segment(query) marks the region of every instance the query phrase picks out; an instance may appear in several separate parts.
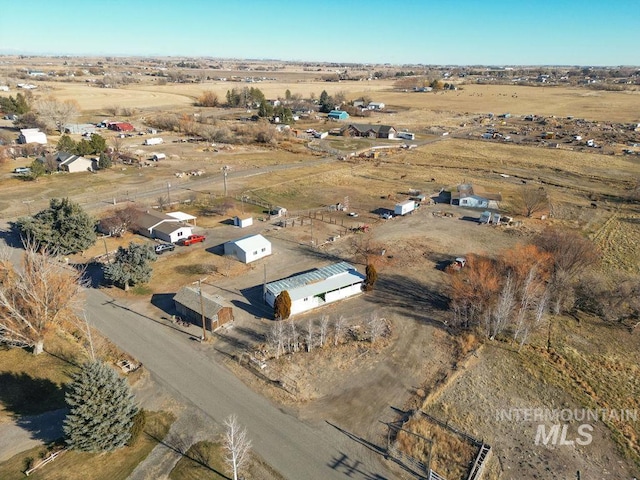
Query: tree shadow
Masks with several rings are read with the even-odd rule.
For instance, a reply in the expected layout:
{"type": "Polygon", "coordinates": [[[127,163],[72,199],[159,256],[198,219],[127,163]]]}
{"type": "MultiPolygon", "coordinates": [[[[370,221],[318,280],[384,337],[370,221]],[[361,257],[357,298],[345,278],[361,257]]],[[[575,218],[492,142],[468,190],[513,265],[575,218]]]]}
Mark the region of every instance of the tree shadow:
{"type": "Polygon", "coordinates": [[[145,431],[145,435],[162,445],[196,464],[200,467],[205,469],[209,472],[214,473],[224,480],[232,480],[231,478],[209,465],[209,457],[203,448],[197,448],[190,452],[189,452],[191,445],[189,445],[177,436],[173,435],[163,439],[159,438],[153,433],[145,431]]]}
{"type": "Polygon", "coordinates": [[[9,228],[0,230],[0,238],[10,247],[20,249],[24,249],[24,243],[16,222],[9,222],[9,228]]]}
{"type": "Polygon", "coordinates": [[[420,322],[437,326],[441,328],[443,324],[432,316],[431,311],[446,311],[448,307],[448,298],[440,292],[431,289],[426,285],[414,279],[399,275],[381,275],[375,285],[373,291],[364,296],[367,301],[392,309],[402,315],[410,317],[420,322]]]}
{"type": "Polygon", "coordinates": [[[64,390],[62,386],[46,378],[37,378],[25,373],[4,372],[0,374],[0,401],[7,411],[19,416],[28,415],[35,415],[65,407],[64,390]]]}
{"type": "Polygon", "coordinates": [[[16,420],[16,425],[30,433],[32,439],[44,442],[50,442],[64,438],[63,424],[68,412],[68,408],[62,408],[52,411],[43,413],[39,415],[29,416],[23,416],[16,420]]]}

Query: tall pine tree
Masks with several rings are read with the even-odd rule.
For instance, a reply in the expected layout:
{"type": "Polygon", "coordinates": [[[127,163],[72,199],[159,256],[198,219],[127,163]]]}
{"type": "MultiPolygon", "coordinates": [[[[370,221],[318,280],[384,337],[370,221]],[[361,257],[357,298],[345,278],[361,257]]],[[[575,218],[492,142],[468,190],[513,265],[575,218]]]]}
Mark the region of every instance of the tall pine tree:
{"type": "Polygon", "coordinates": [[[138,411],[134,397],[125,378],[120,377],[110,366],[102,362],[94,361],[85,364],[79,372],[75,374],[66,394],[66,400],[70,410],[64,422],[63,428],[68,446],[73,449],[89,452],[100,452],[111,451],[124,446],[130,437],[133,418],[138,411]]]}

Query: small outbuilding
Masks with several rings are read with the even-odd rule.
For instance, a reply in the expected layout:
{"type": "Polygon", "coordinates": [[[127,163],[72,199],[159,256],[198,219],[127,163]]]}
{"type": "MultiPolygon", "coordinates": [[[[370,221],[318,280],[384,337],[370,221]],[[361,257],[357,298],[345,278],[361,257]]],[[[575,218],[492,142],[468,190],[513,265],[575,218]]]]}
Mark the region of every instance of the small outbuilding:
{"type": "Polygon", "coordinates": [[[63,152],[58,152],[57,156],[58,164],[58,170],[67,172],[69,173],[90,172],[94,170],[95,164],[93,160],[84,157],[63,152]]]}
{"type": "Polygon", "coordinates": [[[235,217],[234,218],[234,226],[240,227],[241,228],[245,228],[250,226],[253,225],[253,218],[251,217],[241,218],[237,216],[235,217]]]}
{"type": "Polygon", "coordinates": [[[153,154],[151,158],[152,161],[157,161],[164,160],[166,159],[166,155],[163,153],[155,153],[157,154],[153,154]]]}
{"type": "Polygon", "coordinates": [[[407,200],[396,204],[394,210],[394,214],[402,216],[412,212],[416,206],[416,202],[413,200],[407,200]]]}
{"type": "Polygon", "coordinates": [[[89,123],[85,123],[83,124],[65,124],[63,127],[63,131],[68,134],[91,134],[96,133],[96,129],[97,129],[96,125],[89,123]]]}
{"type": "Polygon", "coordinates": [[[196,287],[188,286],[181,289],[175,294],[173,298],[176,310],[181,318],[188,322],[202,327],[202,318],[204,313],[205,328],[211,332],[221,326],[234,320],[233,309],[230,303],[220,296],[207,293],[196,287]]]}
{"type": "Polygon", "coordinates": [[[271,242],[261,235],[257,234],[248,236],[235,240],[224,243],[224,255],[233,255],[240,261],[247,264],[272,254],[272,249],[271,242]]]}

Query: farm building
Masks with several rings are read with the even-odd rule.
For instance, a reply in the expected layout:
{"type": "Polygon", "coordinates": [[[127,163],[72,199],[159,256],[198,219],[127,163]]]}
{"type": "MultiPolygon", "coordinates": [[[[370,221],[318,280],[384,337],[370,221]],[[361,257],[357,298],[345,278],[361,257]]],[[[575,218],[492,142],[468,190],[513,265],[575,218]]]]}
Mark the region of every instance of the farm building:
{"type": "Polygon", "coordinates": [[[284,207],[278,206],[274,206],[269,212],[270,216],[277,217],[285,216],[288,210],[284,207]]]}
{"type": "Polygon", "coordinates": [[[394,212],[395,215],[405,215],[415,210],[416,206],[416,202],[413,200],[406,200],[395,205],[394,212]]]}
{"type": "Polygon", "coordinates": [[[157,154],[153,154],[151,158],[152,161],[157,161],[164,160],[166,159],[166,155],[163,153],[155,153],[157,154]]]}
{"type": "Polygon", "coordinates": [[[94,124],[86,123],[84,124],[65,124],[63,127],[63,131],[68,134],[91,134],[96,133],[97,128],[94,124]]]}
{"type": "Polygon", "coordinates": [[[330,119],[339,120],[345,120],[349,118],[349,114],[345,111],[337,110],[334,110],[330,111],[327,117],[330,119]]]}
{"type": "Polygon", "coordinates": [[[267,256],[272,254],[272,244],[263,236],[258,234],[259,235],[252,235],[224,243],[224,255],[233,255],[240,261],[246,264],[267,256]]]}
{"type": "Polygon", "coordinates": [[[151,238],[159,239],[167,242],[174,243],[191,235],[193,227],[173,216],[152,210],[149,210],[144,212],[140,212],[136,219],[137,231],[141,234],[151,238]]]}
{"type": "Polygon", "coordinates": [[[385,104],[381,102],[370,102],[367,107],[370,110],[381,110],[385,108],[385,104]]]}
{"type": "Polygon", "coordinates": [[[500,193],[491,193],[485,192],[483,188],[478,186],[474,186],[470,184],[462,184],[457,186],[457,191],[452,193],[451,198],[451,205],[455,205],[473,208],[485,208],[498,209],[502,197],[500,193]]]}
{"type": "Polygon", "coordinates": [[[110,122],[108,123],[107,124],[107,128],[114,131],[123,132],[134,131],[135,129],[133,125],[127,122],[110,122]]]}
{"type": "Polygon", "coordinates": [[[356,137],[381,138],[392,139],[396,137],[397,131],[393,126],[383,125],[357,124],[351,124],[348,128],[350,135],[356,137]]]}
{"type": "Polygon", "coordinates": [[[291,299],[291,315],[307,311],[361,293],[365,276],[361,274],[351,265],[345,262],[341,262],[320,268],[266,284],[264,291],[264,301],[273,308],[276,297],[286,289],[291,299]]]}
{"type": "Polygon", "coordinates": [[[149,138],[144,141],[144,145],[158,145],[163,143],[163,139],[159,137],[151,137],[153,138],[149,138]]]}
{"type": "Polygon", "coordinates": [[[205,325],[207,330],[212,331],[225,324],[234,320],[232,305],[219,295],[213,295],[202,291],[198,288],[189,286],[179,290],[173,298],[176,310],[182,319],[196,325],[202,327],[202,317],[204,312],[205,325]]]}
{"type": "Polygon", "coordinates": [[[30,128],[28,129],[21,129],[20,134],[18,138],[18,143],[24,144],[35,143],[46,145],[47,143],[47,138],[45,133],[40,131],[39,128],[30,128]]]}
{"type": "Polygon", "coordinates": [[[245,228],[249,226],[253,225],[253,218],[251,217],[241,218],[237,216],[235,217],[234,218],[234,226],[240,227],[241,228],[245,228]]]}

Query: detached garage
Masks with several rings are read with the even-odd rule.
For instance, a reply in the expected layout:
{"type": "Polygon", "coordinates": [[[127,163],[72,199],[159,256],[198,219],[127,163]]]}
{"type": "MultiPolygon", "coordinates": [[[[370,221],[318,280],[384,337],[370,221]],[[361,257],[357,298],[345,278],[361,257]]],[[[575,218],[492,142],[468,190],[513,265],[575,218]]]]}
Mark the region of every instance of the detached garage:
{"type": "Polygon", "coordinates": [[[202,327],[202,314],[203,310],[207,330],[212,331],[218,327],[234,320],[233,311],[232,307],[223,297],[202,292],[198,288],[192,287],[184,287],[174,295],[174,301],[176,310],[182,319],[189,322],[202,327]]]}
{"type": "Polygon", "coordinates": [[[244,237],[228,242],[224,243],[224,255],[233,255],[240,261],[246,264],[267,256],[272,254],[272,250],[271,243],[264,237],[258,234],[244,237]]]}

